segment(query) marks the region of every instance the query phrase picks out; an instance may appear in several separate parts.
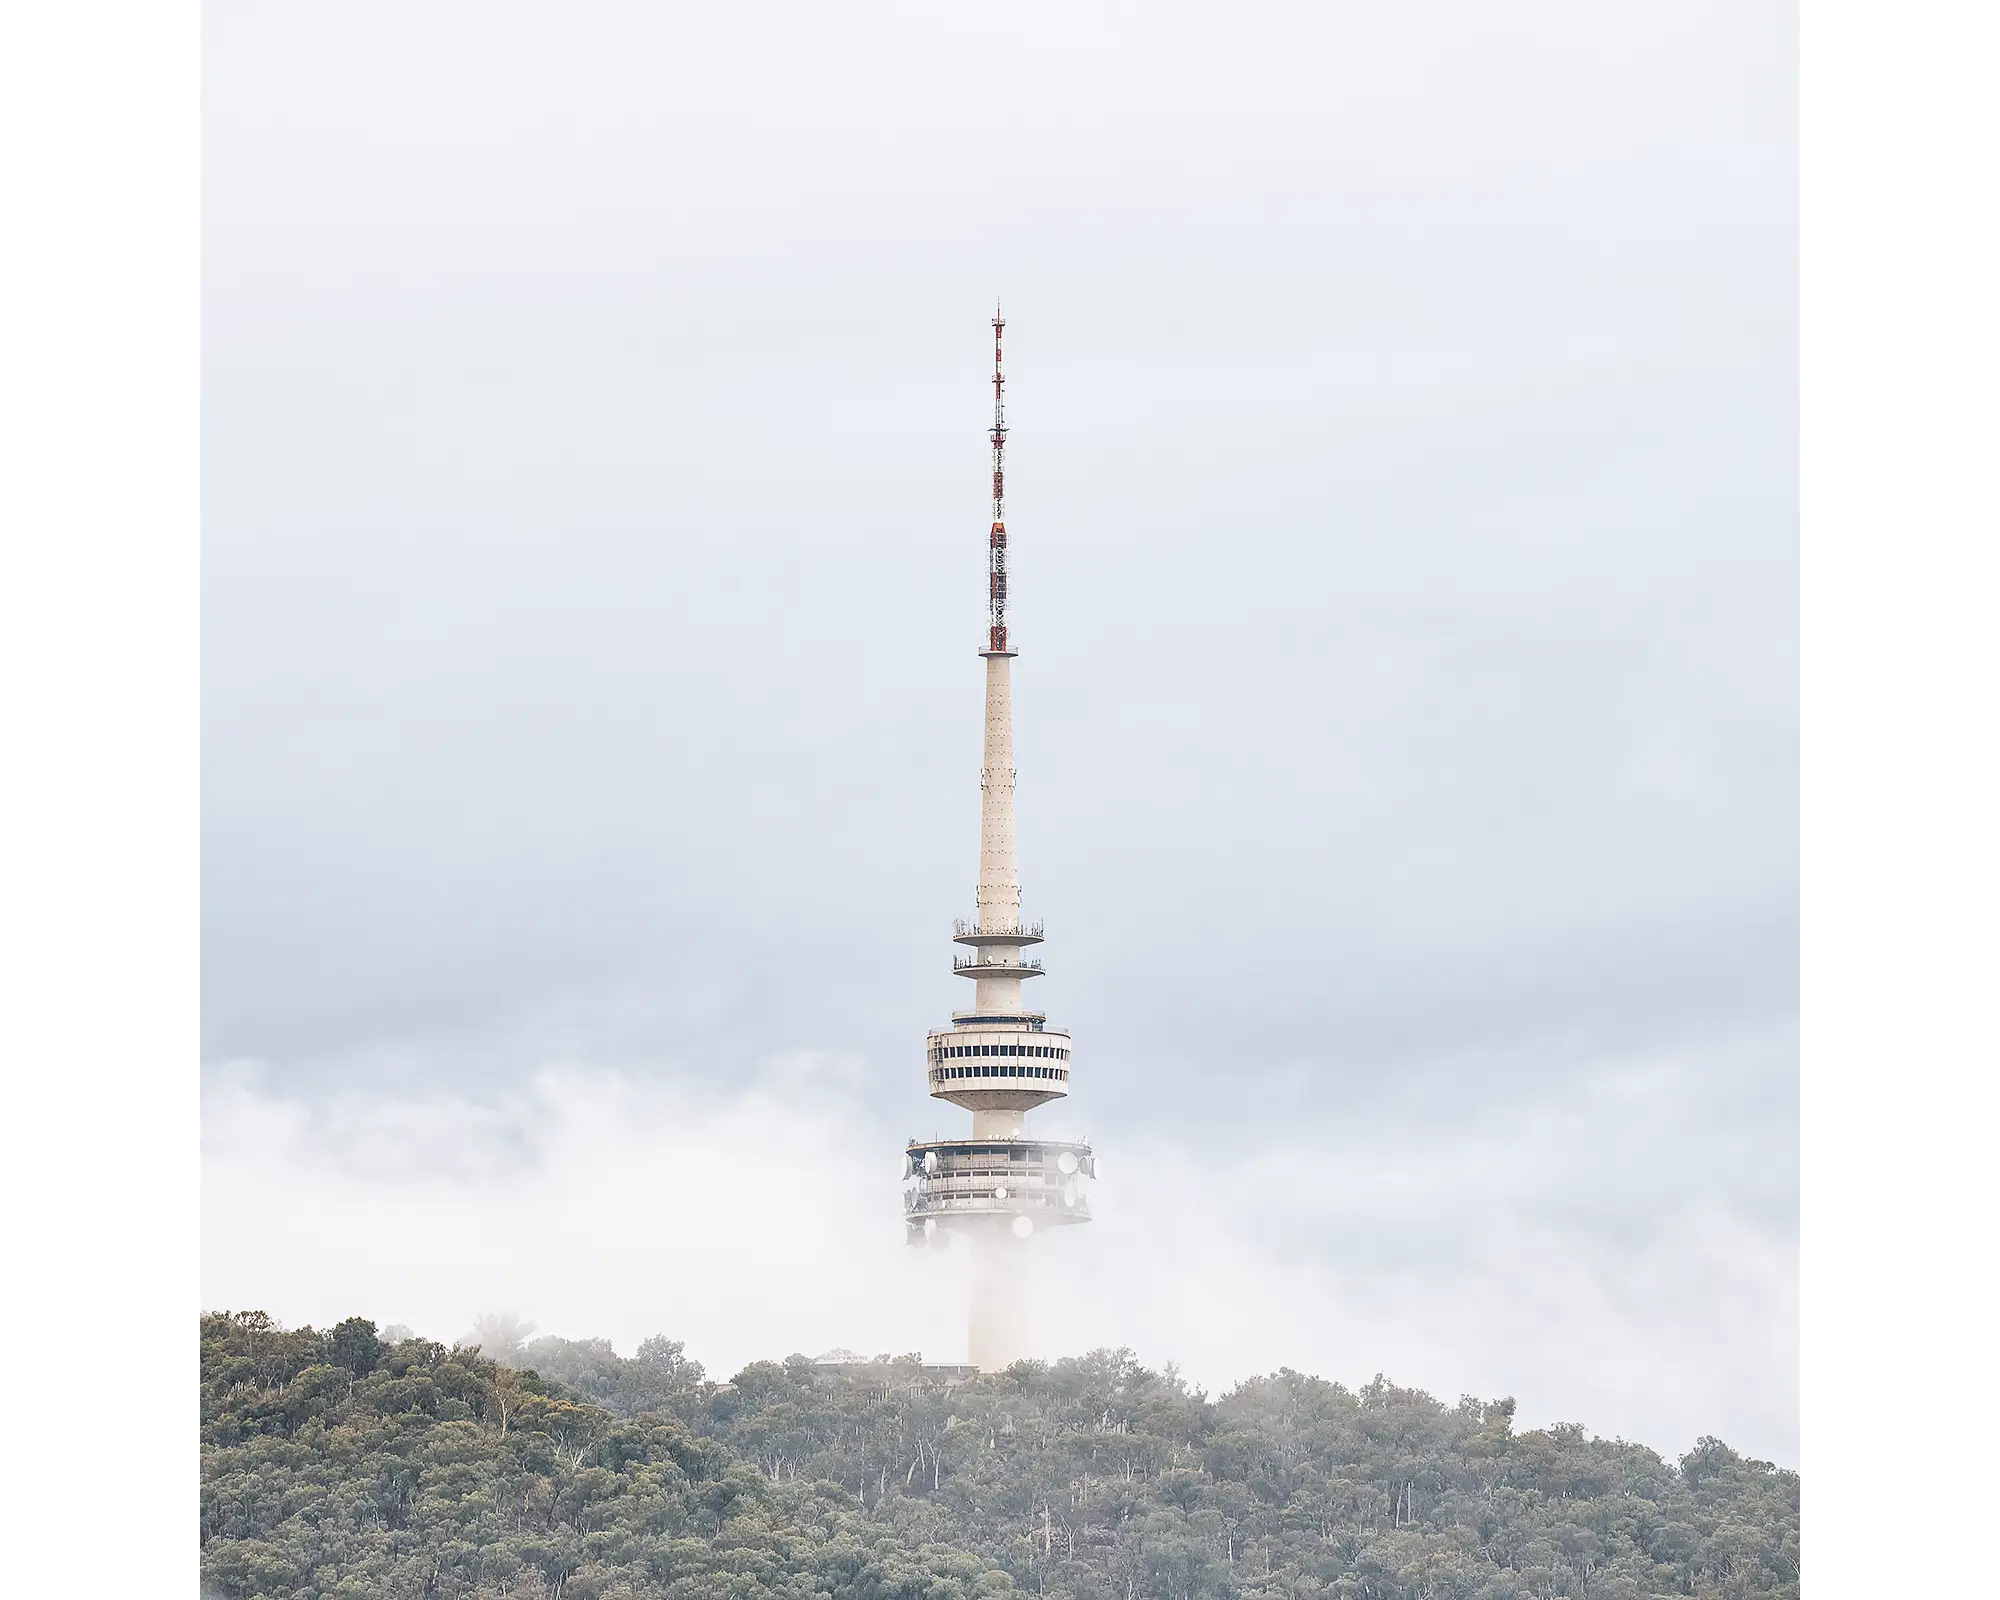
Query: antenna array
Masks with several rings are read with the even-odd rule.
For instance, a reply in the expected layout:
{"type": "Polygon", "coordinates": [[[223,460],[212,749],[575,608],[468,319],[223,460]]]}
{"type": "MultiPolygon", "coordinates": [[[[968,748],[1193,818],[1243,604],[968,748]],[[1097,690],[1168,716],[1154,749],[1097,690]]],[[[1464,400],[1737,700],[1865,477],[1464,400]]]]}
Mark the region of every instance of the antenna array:
{"type": "Polygon", "coordinates": [[[992,520],[989,544],[989,651],[1004,652],[1008,649],[1006,619],[1007,580],[1004,478],[1004,453],[1007,431],[1004,418],[1004,378],[1002,366],[1002,339],[1005,323],[998,304],[992,324],[995,332],[994,419],[990,432],[992,451],[992,520]]]}

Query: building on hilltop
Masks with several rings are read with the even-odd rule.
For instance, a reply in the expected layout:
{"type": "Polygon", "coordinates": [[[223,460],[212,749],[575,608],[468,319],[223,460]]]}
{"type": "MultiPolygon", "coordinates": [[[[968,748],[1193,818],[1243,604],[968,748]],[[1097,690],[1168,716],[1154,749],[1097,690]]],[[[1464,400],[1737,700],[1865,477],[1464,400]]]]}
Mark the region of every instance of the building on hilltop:
{"type": "Polygon", "coordinates": [[[996,310],[988,615],[986,635],[980,865],[974,921],[956,924],[954,973],[974,983],[972,1006],[927,1037],[926,1072],[930,1095],[973,1112],[970,1138],[909,1142],[904,1157],[906,1227],[909,1244],[938,1247],[963,1234],[975,1252],[968,1324],[968,1359],[979,1370],[995,1372],[1029,1355],[1026,1245],[1038,1231],[1090,1220],[1084,1181],[1095,1176],[1094,1155],[1088,1143],[1030,1138],[1024,1128],[1026,1113],[1071,1092],[1071,1036],[1028,1008],[1022,987],[1043,972],[1042,960],[1027,953],[1044,942],[1042,924],[1023,921],[1015,845],[1010,649],[1006,619],[1008,542],[1004,495],[1005,412],[1001,348],[1004,320],[996,310]]]}

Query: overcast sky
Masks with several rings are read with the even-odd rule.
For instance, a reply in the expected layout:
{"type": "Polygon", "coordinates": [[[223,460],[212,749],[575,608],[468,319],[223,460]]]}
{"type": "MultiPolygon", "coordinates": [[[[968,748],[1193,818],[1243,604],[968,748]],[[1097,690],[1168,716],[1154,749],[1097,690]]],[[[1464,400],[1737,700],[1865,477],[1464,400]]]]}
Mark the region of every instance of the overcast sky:
{"type": "Polygon", "coordinates": [[[206,1301],[305,1321],[362,1313],[449,1338],[503,1305],[566,1335],[679,1336],[712,1368],[838,1344],[962,1358],[961,1258],[902,1250],[895,1162],[903,1139],[965,1122],[924,1097],[922,1036],[967,997],[948,965],[976,872],[990,307],[1007,302],[1019,829],[1026,905],[1050,930],[1037,1000],[1075,1033],[1075,1099],[1036,1118],[1100,1145],[1095,1224],[1039,1243],[1038,1341],[1050,1355],[1123,1342],[1216,1388],[1275,1365],[1489,1395],[1678,1452],[1703,1433],[1796,1461],[1795,35],[1791,7],[1759,3],[895,6],[416,3],[205,8],[206,1301]]]}

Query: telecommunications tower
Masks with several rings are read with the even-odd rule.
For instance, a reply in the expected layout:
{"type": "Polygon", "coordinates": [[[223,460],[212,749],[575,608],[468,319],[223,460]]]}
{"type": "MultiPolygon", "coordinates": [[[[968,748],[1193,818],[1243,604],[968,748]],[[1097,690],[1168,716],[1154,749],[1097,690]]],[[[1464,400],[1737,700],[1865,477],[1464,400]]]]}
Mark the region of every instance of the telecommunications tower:
{"type": "Polygon", "coordinates": [[[1026,1112],[1070,1093],[1071,1051],[1069,1034],[1047,1027],[1044,1013],[1026,1009],[1022,985],[1043,972],[1042,961],[1024,954],[1043,940],[1042,924],[1023,922],[1015,843],[1009,640],[1006,617],[1008,588],[1004,488],[1005,414],[1001,343],[1005,322],[996,308],[988,615],[985,649],[985,702],[980,861],[975,920],[956,924],[954,972],[975,984],[971,1010],[954,1013],[951,1027],[928,1034],[926,1064],[930,1095],[972,1111],[971,1138],[909,1143],[904,1160],[906,1225],[910,1244],[943,1246],[953,1233],[965,1235],[975,1253],[968,1342],[970,1364],[992,1373],[1028,1355],[1025,1244],[1040,1229],[1090,1220],[1082,1181],[1095,1175],[1093,1153],[1087,1143],[1032,1139],[1023,1131],[1026,1112]]]}

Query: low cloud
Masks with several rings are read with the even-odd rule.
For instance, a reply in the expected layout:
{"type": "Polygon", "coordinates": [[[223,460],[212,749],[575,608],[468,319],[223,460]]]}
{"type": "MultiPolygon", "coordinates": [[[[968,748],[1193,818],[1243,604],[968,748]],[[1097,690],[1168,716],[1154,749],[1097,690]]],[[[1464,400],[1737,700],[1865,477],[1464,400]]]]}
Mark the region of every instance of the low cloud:
{"type": "MultiPolygon", "coordinates": [[[[1104,1137],[1094,1222],[1036,1242],[1036,1341],[1049,1356],[1120,1343],[1213,1389],[1284,1364],[1356,1384],[1379,1370],[1444,1396],[1515,1394],[1525,1423],[1570,1420],[1676,1452],[1707,1431],[1780,1462],[1796,1460],[1796,1271],[1790,1176],[1739,1162],[1727,1141],[1681,1135],[1714,1119],[1727,1076],[1667,1060],[1612,1067],[1563,1099],[1437,1125],[1416,1141],[1402,1107],[1388,1120],[1276,1127],[1261,1146],[1218,1153],[1142,1132],[1104,1137]]],[[[870,1111],[852,1063],[806,1052],[771,1062],[748,1087],[564,1066],[491,1098],[377,1092],[317,1102],[287,1095],[251,1063],[212,1069],[205,1104],[204,1303],[320,1323],[357,1312],[449,1340],[503,1306],[565,1336],[606,1336],[627,1353],[647,1334],[667,1332],[720,1375],[754,1359],[834,1347],[963,1359],[966,1251],[912,1251],[901,1243],[900,1138],[870,1111]]]]}

